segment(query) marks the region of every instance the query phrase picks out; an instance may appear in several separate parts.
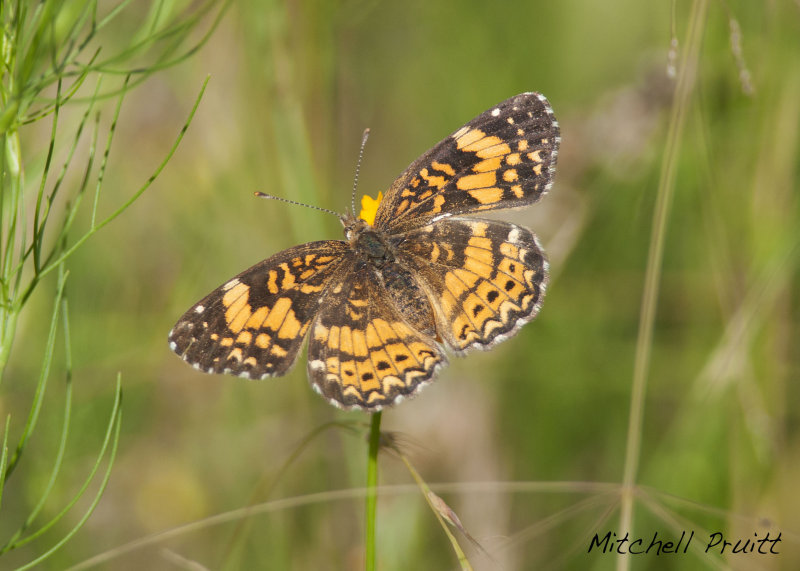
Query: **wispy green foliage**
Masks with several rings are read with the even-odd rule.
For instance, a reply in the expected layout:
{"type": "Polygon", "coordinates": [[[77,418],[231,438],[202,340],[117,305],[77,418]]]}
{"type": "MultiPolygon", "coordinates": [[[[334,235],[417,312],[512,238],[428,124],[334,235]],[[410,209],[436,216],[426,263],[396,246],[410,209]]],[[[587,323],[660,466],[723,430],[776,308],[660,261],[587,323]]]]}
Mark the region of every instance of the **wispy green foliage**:
{"type": "MultiPolygon", "coordinates": [[[[43,408],[48,400],[63,398],[63,419],[54,457],[37,501],[7,538],[0,539],[0,557],[31,542],[43,542],[38,555],[20,567],[25,568],[38,564],[62,547],[85,523],[106,487],[117,448],[121,423],[121,379],[119,375],[100,450],[81,487],[66,501],[56,493],[58,479],[63,475],[72,424],[74,390],[67,280],[69,258],[92,236],[123,213],[150,186],[172,156],[196,110],[201,95],[174,144],[150,177],[123,197],[106,197],[103,183],[124,101],[131,90],[154,72],[187,60],[208,38],[222,14],[225,5],[208,1],[179,12],[173,2],[155,1],[128,45],[113,41],[111,49],[104,50],[108,29],[141,8],[128,1],[119,3],[103,16],[96,2],[15,0],[0,4],[2,32],[0,83],[0,290],[0,391],[10,386],[6,374],[22,318],[35,292],[43,287],[52,291],[52,313],[37,383],[27,386],[15,379],[15,389],[32,389],[27,418],[17,431],[17,417],[25,418],[18,409],[6,411],[0,460],[0,499],[32,449],[43,408]],[[84,512],[55,540],[46,533],[75,509],[84,512]],[[49,123],[44,159],[39,158],[37,146],[40,124],[49,123]],[[62,396],[50,396],[49,383],[55,377],[65,380],[62,396]],[[120,203],[107,216],[99,216],[99,205],[105,201],[120,203]],[[206,33],[198,40],[190,40],[202,24],[206,33]],[[55,271],[56,283],[43,279],[55,271]],[[87,493],[93,497],[77,507],[87,493]]],[[[8,523],[21,515],[5,513],[2,517],[8,523]]],[[[38,463],[25,476],[37,478],[38,463]]]]}

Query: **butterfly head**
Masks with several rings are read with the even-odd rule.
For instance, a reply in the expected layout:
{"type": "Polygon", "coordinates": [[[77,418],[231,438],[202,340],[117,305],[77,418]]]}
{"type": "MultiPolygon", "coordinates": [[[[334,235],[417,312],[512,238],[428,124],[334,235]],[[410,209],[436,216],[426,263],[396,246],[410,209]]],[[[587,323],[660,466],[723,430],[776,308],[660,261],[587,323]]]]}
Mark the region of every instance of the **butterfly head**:
{"type": "Polygon", "coordinates": [[[339,217],[343,227],[346,240],[352,244],[356,241],[358,236],[365,230],[371,226],[363,219],[353,216],[350,212],[339,217]]]}
{"type": "Polygon", "coordinates": [[[373,227],[376,216],[378,204],[382,198],[382,193],[378,193],[377,200],[365,195],[362,199],[362,209],[358,216],[351,214],[339,217],[344,227],[345,236],[352,249],[360,256],[362,260],[369,263],[378,268],[383,267],[383,265],[394,260],[394,253],[381,232],[373,227]]]}
{"type": "Polygon", "coordinates": [[[340,220],[344,228],[345,235],[348,241],[353,243],[362,232],[374,225],[378,207],[383,197],[383,193],[379,192],[376,199],[366,195],[361,198],[361,209],[357,216],[353,213],[348,213],[344,215],[339,215],[340,220]]]}

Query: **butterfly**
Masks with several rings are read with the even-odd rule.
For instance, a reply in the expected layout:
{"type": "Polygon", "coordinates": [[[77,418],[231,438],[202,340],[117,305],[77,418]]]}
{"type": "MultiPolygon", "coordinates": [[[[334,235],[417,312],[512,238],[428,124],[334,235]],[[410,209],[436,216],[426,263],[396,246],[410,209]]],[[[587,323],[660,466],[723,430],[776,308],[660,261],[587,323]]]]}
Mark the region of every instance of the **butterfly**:
{"type": "Polygon", "coordinates": [[[460,355],[472,349],[487,349],[513,335],[539,312],[548,279],[548,264],[540,243],[530,230],[507,222],[464,216],[492,210],[527,206],[539,200],[552,186],[560,140],[559,127],[547,98],[537,93],[524,93],[505,100],[467,123],[413,162],[392,184],[375,208],[340,216],[346,240],[323,240],[299,245],[278,253],[235,276],[190,308],[169,333],[170,348],[198,370],[258,379],[286,374],[295,362],[306,338],[308,342],[307,370],[312,387],[336,407],[374,412],[417,394],[447,362],[446,349],[460,355]]]}

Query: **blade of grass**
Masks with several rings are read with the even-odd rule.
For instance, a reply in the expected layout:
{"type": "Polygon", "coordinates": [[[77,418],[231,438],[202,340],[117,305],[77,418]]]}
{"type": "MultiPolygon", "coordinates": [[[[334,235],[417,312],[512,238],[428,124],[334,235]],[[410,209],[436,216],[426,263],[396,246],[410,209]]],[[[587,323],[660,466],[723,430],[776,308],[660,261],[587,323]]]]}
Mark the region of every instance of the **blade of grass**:
{"type": "MultiPolygon", "coordinates": [[[[631,530],[633,519],[633,508],[641,449],[641,436],[647,380],[650,364],[655,314],[658,297],[667,222],[674,188],[676,168],[682,135],[686,119],[689,97],[693,89],[706,17],[708,0],[695,0],[692,6],[683,59],[678,74],[661,172],[657,192],[647,264],[636,348],[623,475],[620,517],[620,537],[631,530]]],[[[617,560],[617,570],[624,571],[630,568],[630,558],[622,554],[617,560]]]]}
{"type": "Polygon", "coordinates": [[[448,525],[437,507],[433,502],[432,497],[437,497],[415,469],[404,454],[399,453],[399,455],[419,487],[428,504],[448,538],[461,566],[462,571],[472,571],[472,567],[457,540],[450,530],[448,525]]]}

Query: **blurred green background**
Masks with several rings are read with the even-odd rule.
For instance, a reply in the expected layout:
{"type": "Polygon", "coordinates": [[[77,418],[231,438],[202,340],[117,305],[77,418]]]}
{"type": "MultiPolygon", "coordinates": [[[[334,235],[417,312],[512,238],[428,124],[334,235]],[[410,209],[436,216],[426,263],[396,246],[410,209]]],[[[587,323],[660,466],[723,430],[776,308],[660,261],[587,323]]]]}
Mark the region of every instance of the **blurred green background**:
{"type": "MultiPolygon", "coordinates": [[[[123,417],[119,449],[108,487],[86,526],[41,568],[65,569],[133,541],[256,502],[292,498],[300,502],[159,538],[91,568],[360,569],[363,564],[363,493],[347,498],[308,495],[364,486],[366,444],[362,433],[331,428],[313,440],[284,472],[280,471],[307,435],[328,421],[368,421],[362,413],[336,411],[308,388],[303,358],[286,378],[257,382],[198,374],[170,352],[165,335],[185,309],[239,271],[295,243],[342,236],[338,221],[329,215],[252,197],[257,190],[343,212],[348,207],[361,132],[371,127],[358,189],[373,196],[429,147],[490,106],[524,90],[546,94],[563,129],[555,187],[539,205],[503,215],[539,234],[550,257],[552,277],[541,316],[493,351],[456,358],[419,397],[383,414],[383,429],[393,431],[422,477],[437,489],[490,557],[462,540],[475,569],[614,569],[614,555],[587,551],[592,536],[618,530],[618,496],[593,484],[622,482],[645,271],[676,83],[667,70],[674,29],[678,72],[690,24],[702,29],[702,43],[677,157],[643,411],[634,535],[670,539],[695,529],[698,554],[631,556],[631,569],[796,569],[800,565],[799,258],[800,3],[790,1],[642,2],[637,0],[497,2],[263,1],[232,2],[215,31],[193,56],[148,78],[125,97],[98,209],[108,215],[149,178],[182,127],[207,74],[211,80],[184,140],[161,176],[128,211],[88,241],[67,263],[74,391],[73,422],[61,476],[38,522],[56,515],[80,486],[95,460],[109,418],[117,373],[122,373],[123,417]],[[743,539],[783,533],[778,555],[704,556],[701,543],[715,530],[743,539]]],[[[378,569],[457,569],[456,557],[423,498],[413,486],[388,490],[378,506],[378,569]]],[[[63,423],[63,340],[59,342],[37,431],[4,491],[0,525],[3,541],[26,519],[46,484],[63,423]]],[[[44,350],[56,279],[49,275],[24,309],[0,395],[2,419],[11,414],[10,447],[23,429],[44,350]]],[[[88,507],[88,495],[67,518],[39,539],[0,557],[0,567],[11,568],[33,559],[57,542],[88,507]]],[[[153,6],[145,2],[125,5],[125,15],[97,39],[106,51],[124,44],[153,6]]],[[[42,163],[50,127],[43,124],[22,132],[26,169],[42,163]]],[[[386,454],[379,465],[382,486],[414,484],[402,462],[386,454]]],[[[190,3],[163,3],[163,11],[192,13],[190,3]]],[[[194,42],[211,26],[212,12],[198,26],[194,42]]],[[[154,63],[125,61],[117,70],[154,63]]],[[[117,3],[100,3],[103,14],[117,3]]]]}

